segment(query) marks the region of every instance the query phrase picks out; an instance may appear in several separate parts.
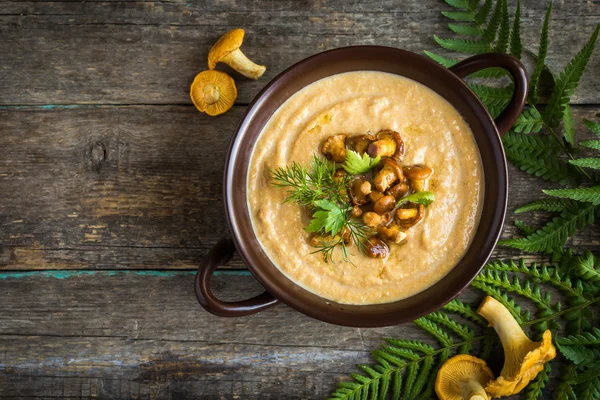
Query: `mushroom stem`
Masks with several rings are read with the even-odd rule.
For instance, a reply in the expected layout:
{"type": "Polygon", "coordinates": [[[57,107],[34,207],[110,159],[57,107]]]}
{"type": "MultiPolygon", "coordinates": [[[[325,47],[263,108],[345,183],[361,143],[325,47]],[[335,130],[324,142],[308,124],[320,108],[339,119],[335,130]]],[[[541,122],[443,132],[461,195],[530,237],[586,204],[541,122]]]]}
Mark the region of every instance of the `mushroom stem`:
{"type": "Polygon", "coordinates": [[[484,387],[476,380],[471,379],[467,384],[463,393],[463,398],[470,400],[487,400],[489,397],[485,391],[484,387]]]}
{"type": "Polygon", "coordinates": [[[238,72],[243,75],[247,77],[255,80],[259,78],[263,75],[266,70],[266,66],[259,65],[251,61],[240,49],[236,49],[225,56],[221,60],[221,62],[225,63],[238,72]]]}
{"type": "Polygon", "coordinates": [[[533,343],[526,335],[518,323],[512,315],[500,302],[489,296],[487,296],[478,309],[478,313],[487,320],[497,333],[501,341],[504,350],[513,349],[517,347],[527,346],[533,343]]]}
{"type": "Polygon", "coordinates": [[[215,103],[219,100],[220,96],[219,86],[210,83],[206,84],[203,90],[204,102],[205,100],[206,104],[211,105],[215,103]]]}

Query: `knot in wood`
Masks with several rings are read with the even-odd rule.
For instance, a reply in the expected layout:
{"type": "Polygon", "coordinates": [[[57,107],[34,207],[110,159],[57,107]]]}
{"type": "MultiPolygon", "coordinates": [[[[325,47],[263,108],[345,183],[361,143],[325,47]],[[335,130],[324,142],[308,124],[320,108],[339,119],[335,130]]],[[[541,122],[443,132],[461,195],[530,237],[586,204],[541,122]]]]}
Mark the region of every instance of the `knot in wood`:
{"type": "Polygon", "coordinates": [[[102,164],[106,159],[106,149],[104,145],[100,142],[96,142],[92,144],[90,151],[90,156],[91,166],[94,171],[98,171],[102,168],[102,164]]]}

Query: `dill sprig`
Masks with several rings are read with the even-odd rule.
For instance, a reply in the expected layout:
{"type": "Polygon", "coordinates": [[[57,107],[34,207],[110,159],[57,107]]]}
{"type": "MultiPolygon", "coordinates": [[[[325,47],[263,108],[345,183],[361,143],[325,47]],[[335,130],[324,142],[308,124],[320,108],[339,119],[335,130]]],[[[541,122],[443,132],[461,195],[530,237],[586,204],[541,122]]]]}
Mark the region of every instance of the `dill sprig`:
{"type": "Polygon", "coordinates": [[[340,246],[343,260],[351,263],[349,250],[343,236],[349,237],[361,252],[366,252],[366,242],[372,234],[371,230],[362,221],[351,218],[352,205],[348,196],[347,189],[350,178],[350,175],[335,176],[336,168],[334,163],[321,158],[315,154],[312,161],[310,171],[295,161],[285,167],[281,167],[270,171],[272,179],[271,183],[274,187],[287,188],[287,196],[284,202],[294,202],[303,207],[307,207],[312,217],[306,230],[317,235],[321,240],[314,253],[323,253],[325,261],[333,261],[334,249],[340,246]]]}
{"type": "Polygon", "coordinates": [[[274,187],[288,188],[288,195],[284,202],[294,202],[302,206],[313,208],[316,201],[321,200],[328,200],[339,203],[343,202],[346,195],[346,189],[349,178],[345,176],[334,179],[335,169],[335,164],[319,157],[315,154],[313,158],[310,171],[295,161],[288,166],[275,169],[270,171],[272,180],[271,183],[274,187]]]}

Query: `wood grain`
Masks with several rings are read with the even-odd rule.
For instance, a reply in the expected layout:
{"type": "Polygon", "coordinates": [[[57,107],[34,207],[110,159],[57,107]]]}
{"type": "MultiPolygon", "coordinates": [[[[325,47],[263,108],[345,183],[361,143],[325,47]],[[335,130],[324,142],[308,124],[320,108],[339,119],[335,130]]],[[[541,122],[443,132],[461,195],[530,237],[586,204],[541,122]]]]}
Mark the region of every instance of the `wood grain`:
{"type": "MultiPolygon", "coordinates": [[[[20,107],[0,110],[0,146],[4,151],[0,164],[0,226],[0,270],[55,269],[193,269],[217,240],[228,233],[222,203],[222,178],[223,164],[231,135],[245,108],[237,107],[219,118],[211,119],[189,106],[83,106],[67,108],[20,107]]],[[[555,186],[510,167],[510,210],[538,197],[541,189],[555,186]]],[[[592,118],[600,107],[574,107],[573,111],[579,132],[584,132],[582,118],[592,118]]],[[[584,247],[590,248],[600,243],[600,232],[590,228],[582,234],[584,247]]],[[[503,237],[515,236],[516,230],[508,223],[503,237]]],[[[508,257],[515,252],[499,248],[496,257],[508,257]]],[[[237,258],[231,266],[242,267],[237,258]]]]}
{"type": "MultiPolygon", "coordinates": [[[[72,104],[76,103],[113,104],[190,104],[189,86],[196,74],[207,68],[207,52],[221,34],[233,28],[244,27],[247,33],[243,49],[251,58],[268,66],[267,73],[258,81],[250,81],[234,73],[239,93],[238,104],[247,104],[268,81],[295,62],[318,52],[342,46],[375,44],[397,47],[418,52],[438,49],[432,34],[449,37],[451,33],[446,26],[449,21],[439,11],[452,9],[440,0],[409,1],[395,0],[362,1],[358,0],[282,0],[262,1],[246,0],[202,1],[91,2],[85,1],[53,2],[5,2],[0,9],[0,52],[3,56],[0,80],[0,104],[72,104]]],[[[556,73],[584,45],[600,17],[598,0],[575,0],[555,3],[547,62],[556,73]]],[[[522,35],[526,47],[537,50],[546,1],[523,0],[522,35]]],[[[600,82],[594,78],[600,68],[600,52],[595,53],[573,101],[577,103],[599,103],[600,82]]]]}
{"type": "MultiPolygon", "coordinates": [[[[369,362],[369,353],[386,337],[418,338],[422,335],[414,325],[369,329],[345,328],[319,322],[281,305],[253,316],[231,319],[215,317],[203,311],[197,303],[193,294],[191,276],[141,276],[131,272],[112,274],[99,272],[91,275],[74,276],[68,279],[36,275],[0,280],[0,293],[3,303],[0,313],[0,397],[18,394],[26,398],[35,397],[35,392],[61,394],[62,385],[68,385],[64,395],[79,396],[80,384],[99,398],[130,398],[138,389],[149,398],[180,399],[249,397],[309,399],[322,398],[334,387],[334,382],[354,371],[356,362],[369,362]]],[[[218,296],[227,300],[253,295],[262,290],[251,277],[227,274],[215,277],[215,290],[218,296]]],[[[482,296],[474,290],[470,290],[462,296],[468,302],[477,303],[482,296]]]]}

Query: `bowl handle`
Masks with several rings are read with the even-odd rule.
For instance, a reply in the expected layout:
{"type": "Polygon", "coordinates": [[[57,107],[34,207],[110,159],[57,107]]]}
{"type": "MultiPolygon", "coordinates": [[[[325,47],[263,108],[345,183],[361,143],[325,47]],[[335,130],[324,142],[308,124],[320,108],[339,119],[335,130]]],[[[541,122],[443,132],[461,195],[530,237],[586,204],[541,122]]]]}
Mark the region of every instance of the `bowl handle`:
{"type": "Polygon", "coordinates": [[[198,300],[202,307],[212,314],[225,317],[238,317],[253,314],[271,307],[280,302],[269,293],[265,292],[255,297],[246,300],[234,302],[225,302],[216,298],[212,292],[210,286],[210,281],[213,275],[214,270],[220,265],[227,263],[232,257],[236,250],[235,246],[231,238],[223,238],[214,246],[204,258],[200,264],[195,279],[195,293],[198,300]]]}
{"type": "Polygon", "coordinates": [[[456,64],[449,68],[452,72],[461,78],[463,78],[479,70],[492,67],[498,67],[507,70],[512,77],[514,84],[514,91],[511,99],[508,105],[503,111],[495,120],[498,131],[501,137],[513,126],[526,103],[528,90],[528,80],[526,70],[522,63],[516,58],[507,54],[497,53],[487,53],[468,58],[456,64]]]}

